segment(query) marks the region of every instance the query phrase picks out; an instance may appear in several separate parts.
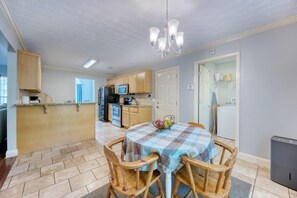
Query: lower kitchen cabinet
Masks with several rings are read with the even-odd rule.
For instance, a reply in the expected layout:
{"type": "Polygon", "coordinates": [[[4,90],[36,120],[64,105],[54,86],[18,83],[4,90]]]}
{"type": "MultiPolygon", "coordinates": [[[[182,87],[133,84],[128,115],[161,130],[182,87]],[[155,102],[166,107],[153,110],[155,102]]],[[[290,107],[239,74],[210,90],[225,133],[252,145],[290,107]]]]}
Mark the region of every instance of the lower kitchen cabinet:
{"type": "Polygon", "coordinates": [[[129,127],[129,111],[122,111],[122,125],[127,128],[129,127]]]}
{"type": "Polygon", "coordinates": [[[151,122],[152,120],[152,107],[148,106],[129,107],[125,106],[124,108],[123,106],[122,117],[122,125],[127,128],[128,128],[137,124],[145,122],[151,122]]]}
{"type": "Polygon", "coordinates": [[[108,104],[108,121],[110,121],[111,123],[112,119],[112,104],[108,104]]]}
{"type": "Polygon", "coordinates": [[[130,116],[130,121],[129,125],[130,127],[135,125],[139,123],[139,120],[138,113],[131,113],[129,114],[130,116]]]}

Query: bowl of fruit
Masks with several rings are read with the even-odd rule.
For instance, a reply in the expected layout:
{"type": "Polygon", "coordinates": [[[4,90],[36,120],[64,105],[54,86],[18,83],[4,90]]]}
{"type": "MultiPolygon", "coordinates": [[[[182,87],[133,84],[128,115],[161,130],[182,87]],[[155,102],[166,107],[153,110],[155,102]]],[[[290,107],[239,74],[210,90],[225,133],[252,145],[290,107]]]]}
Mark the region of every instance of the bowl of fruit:
{"type": "Polygon", "coordinates": [[[169,129],[171,128],[174,123],[175,117],[174,115],[167,115],[165,116],[164,116],[163,120],[158,119],[158,120],[152,122],[152,123],[158,130],[169,129]]]}

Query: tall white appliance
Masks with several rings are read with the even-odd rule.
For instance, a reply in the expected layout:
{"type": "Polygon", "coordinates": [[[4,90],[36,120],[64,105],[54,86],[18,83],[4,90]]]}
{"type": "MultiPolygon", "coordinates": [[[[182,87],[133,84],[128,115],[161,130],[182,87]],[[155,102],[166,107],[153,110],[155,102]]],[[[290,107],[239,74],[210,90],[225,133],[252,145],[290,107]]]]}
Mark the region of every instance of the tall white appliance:
{"type": "Polygon", "coordinates": [[[226,138],[230,139],[235,140],[236,132],[236,106],[220,106],[222,107],[218,107],[217,112],[217,135],[220,137],[226,138]]]}

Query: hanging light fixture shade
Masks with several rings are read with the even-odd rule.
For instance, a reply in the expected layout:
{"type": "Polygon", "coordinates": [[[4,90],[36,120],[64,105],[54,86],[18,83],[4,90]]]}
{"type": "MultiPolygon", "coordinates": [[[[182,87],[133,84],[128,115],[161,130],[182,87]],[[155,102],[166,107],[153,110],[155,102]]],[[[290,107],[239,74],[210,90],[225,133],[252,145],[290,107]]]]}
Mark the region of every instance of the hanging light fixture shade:
{"type": "Polygon", "coordinates": [[[179,20],[175,19],[168,20],[168,0],[166,0],[166,16],[164,30],[164,37],[162,37],[158,38],[160,31],[160,29],[156,27],[151,27],[149,31],[150,31],[150,42],[155,53],[158,54],[162,55],[162,58],[166,55],[170,53],[172,51],[177,55],[179,55],[183,46],[184,42],[184,32],[178,32],[179,20]],[[158,46],[157,44],[158,41],[158,46]]]}
{"type": "Polygon", "coordinates": [[[159,48],[162,52],[163,51],[166,49],[166,38],[164,37],[162,37],[158,39],[159,48]]]}
{"type": "Polygon", "coordinates": [[[179,49],[181,49],[183,45],[184,41],[184,32],[178,32],[176,36],[176,43],[179,49]]]}
{"type": "Polygon", "coordinates": [[[179,21],[175,19],[173,19],[169,21],[168,24],[169,38],[170,36],[171,40],[174,40],[175,36],[176,36],[179,23],[179,21]]]}
{"type": "Polygon", "coordinates": [[[154,27],[153,27],[151,28],[150,29],[150,41],[151,45],[155,45],[157,41],[160,30],[158,28],[154,27]]]}

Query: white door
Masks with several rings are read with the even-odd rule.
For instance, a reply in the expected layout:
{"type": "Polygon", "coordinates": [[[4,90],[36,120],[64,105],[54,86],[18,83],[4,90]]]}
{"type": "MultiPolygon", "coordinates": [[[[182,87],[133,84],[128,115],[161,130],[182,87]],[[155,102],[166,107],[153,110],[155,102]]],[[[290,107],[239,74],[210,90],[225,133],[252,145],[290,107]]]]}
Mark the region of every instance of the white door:
{"type": "Polygon", "coordinates": [[[209,69],[204,66],[206,65],[200,65],[199,68],[199,123],[203,124],[207,130],[211,130],[209,128],[210,122],[209,124],[210,118],[211,103],[210,96],[210,73],[209,69]]]}
{"type": "Polygon", "coordinates": [[[156,73],[156,87],[155,91],[156,95],[155,114],[155,119],[159,119],[163,120],[163,117],[167,115],[174,115],[175,117],[175,121],[178,121],[178,89],[178,68],[171,68],[173,69],[169,69],[158,71],[156,73]]]}

